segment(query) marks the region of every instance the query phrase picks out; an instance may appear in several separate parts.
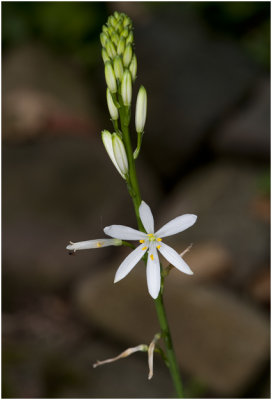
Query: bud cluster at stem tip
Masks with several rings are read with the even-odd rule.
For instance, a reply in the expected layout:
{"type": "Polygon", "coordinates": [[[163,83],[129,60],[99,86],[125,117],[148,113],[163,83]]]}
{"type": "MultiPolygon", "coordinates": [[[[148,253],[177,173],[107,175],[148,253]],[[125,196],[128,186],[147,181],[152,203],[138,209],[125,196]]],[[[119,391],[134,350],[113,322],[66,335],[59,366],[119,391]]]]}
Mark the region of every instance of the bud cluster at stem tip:
{"type": "Polygon", "coordinates": [[[116,10],[113,15],[109,16],[106,24],[102,27],[102,31],[100,35],[100,39],[102,46],[102,57],[105,64],[105,75],[107,86],[111,93],[116,93],[119,87],[122,87],[121,95],[122,95],[124,106],[130,106],[131,102],[132,84],[135,81],[137,72],[137,61],[136,56],[133,50],[134,40],[131,19],[123,13],[118,13],[116,10]]]}

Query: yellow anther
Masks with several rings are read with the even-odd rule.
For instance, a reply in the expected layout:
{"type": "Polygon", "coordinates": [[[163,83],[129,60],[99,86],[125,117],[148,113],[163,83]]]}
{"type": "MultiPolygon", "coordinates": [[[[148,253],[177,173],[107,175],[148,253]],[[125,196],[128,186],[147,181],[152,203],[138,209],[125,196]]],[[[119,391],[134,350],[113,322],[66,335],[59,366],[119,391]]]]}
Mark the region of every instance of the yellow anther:
{"type": "Polygon", "coordinates": [[[162,239],[160,238],[155,239],[158,241],[162,241],[162,239]]]}
{"type": "Polygon", "coordinates": [[[154,258],[153,254],[150,255],[150,256],[150,257],[153,262],[154,258]]]}
{"type": "Polygon", "coordinates": [[[102,247],[103,243],[104,242],[97,242],[96,246],[99,248],[100,247],[102,247]]]}
{"type": "Polygon", "coordinates": [[[151,233],[149,234],[147,234],[147,236],[152,237],[154,235],[151,233]]]}
{"type": "Polygon", "coordinates": [[[155,247],[157,247],[157,249],[159,249],[161,248],[161,245],[159,245],[155,247]]]}
{"type": "Polygon", "coordinates": [[[146,250],[148,248],[146,246],[142,248],[142,250],[146,250]]]}
{"type": "Polygon", "coordinates": [[[142,239],[143,240],[139,240],[140,243],[144,243],[146,241],[142,239]]]}

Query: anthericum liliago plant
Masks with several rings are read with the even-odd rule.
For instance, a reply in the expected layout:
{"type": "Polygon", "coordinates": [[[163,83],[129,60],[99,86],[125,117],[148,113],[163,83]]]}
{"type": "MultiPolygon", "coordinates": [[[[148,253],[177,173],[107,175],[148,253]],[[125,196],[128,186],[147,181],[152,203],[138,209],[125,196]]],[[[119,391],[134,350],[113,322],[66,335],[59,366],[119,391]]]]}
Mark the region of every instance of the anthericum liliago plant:
{"type": "Polygon", "coordinates": [[[146,274],[148,291],[154,300],[161,331],[156,334],[149,345],[143,344],[127,349],[116,357],[95,363],[94,367],[126,357],[137,351],[143,351],[148,353],[149,379],[153,377],[153,357],[154,351],[158,351],[162,356],[171,374],[178,398],[183,396],[183,388],[171,338],[170,331],[163,302],[163,295],[164,279],[172,266],[186,274],[194,274],[182,257],[189,250],[189,246],[183,253],[179,254],[164,242],[164,238],[180,233],[193,225],[198,217],[192,214],[186,214],[176,217],[155,232],[153,216],[149,206],[142,200],[140,192],[136,173],[135,162],[140,152],[146,119],[147,109],[147,94],[144,86],[140,86],[136,100],[135,123],[135,128],[137,135],[137,145],[133,152],[129,128],[131,116],[132,86],[136,79],[137,69],[137,60],[134,50],[134,40],[131,20],[126,14],[115,11],[102,28],[100,38],[102,46],[102,57],[105,65],[106,97],[114,132],[103,130],[101,135],[104,146],[114,166],[125,181],[134,206],[138,226],[138,230],[123,225],[114,225],[104,228],[104,233],[111,237],[84,241],[75,243],[71,242],[67,247],[70,253],[86,249],[102,248],[108,246],[130,246],[134,249],[123,261],[116,272],[114,282],[118,282],[126,276],[141,259],[146,265],[146,274]],[[160,263],[158,252],[171,264],[164,270],[160,263]],[[160,339],[164,342],[165,352],[157,343],[160,339]],[[129,241],[139,241],[136,249],[129,241]]]}

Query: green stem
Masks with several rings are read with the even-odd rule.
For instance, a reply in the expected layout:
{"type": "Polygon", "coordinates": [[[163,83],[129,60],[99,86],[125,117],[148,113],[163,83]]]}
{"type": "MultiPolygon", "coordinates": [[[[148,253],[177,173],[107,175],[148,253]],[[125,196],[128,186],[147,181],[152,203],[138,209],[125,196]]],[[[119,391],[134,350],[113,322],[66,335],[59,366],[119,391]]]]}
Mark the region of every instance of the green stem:
{"type": "Polygon", "coordinates": [[[162,293],[161,292],[155,301],[155,303],[158,319],[160,324],[162,335],[166,348],[166,352],[169,365],[169,368],[172,378],[177,394],[179,398],[183,398],[183,390],[177,362],[173,346],[172,340],[168,323],[164,306],[162,293]]]}
{"type": "MultiPolygon", "coordinates": [[[[125,146],[128,159],[129,169],[129,175],[127,183],[128,190],[132,198],[136,215],[138,226],[141,231],[145,232],[139,214],[139,207],[141,203],[141,196],[136,173],[135,162],[132,149],[129,131],[130,113],[130,108],[122,105],[119,110],[123,140],[125,146]]],[[[162,288],[158,297],[155,301],[155,305],[163,339],[166,347],[166,354],[169,365],[170,372],[177,395],[181,399],[183,396],[182,385],[177,362],[173,346],[169,327],[163,302],[162,292],[162,288]]],[[[119,98],[121,104],[123,99],[119,98]]],[[[162,279],[162,286],[163,284],[163,277],[162,279]]]]}

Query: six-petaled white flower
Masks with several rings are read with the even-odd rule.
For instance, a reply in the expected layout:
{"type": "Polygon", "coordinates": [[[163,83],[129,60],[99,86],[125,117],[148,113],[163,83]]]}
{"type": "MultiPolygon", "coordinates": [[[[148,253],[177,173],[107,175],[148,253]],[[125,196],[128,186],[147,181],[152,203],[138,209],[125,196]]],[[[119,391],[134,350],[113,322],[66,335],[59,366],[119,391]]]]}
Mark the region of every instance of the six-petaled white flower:
{"type": "Polygon", "coordinates": [[[177,217],[166,224],[154,233],[154,221],[152,213],[149,206],[142,200],[139,210],[139,214],[143,225],[147,233],[142,232],[126,226],[118,225],[114,225],[104,228],[104,231],[107,235],[120,240],[138,240],[141,244],[127,256],[121,264],[118,269],[115,276],[114,282],[118,282],[126,276],[148,251],[148,257],[146,271],[148,290],[151,296],[155,299],[159,296],[161,281],[160,264],[157,250],[175,267],[179,270],[187,274],[194,274],[187,264],[175,250],[169,246],[162,242],[162,238],[176,234],[181,232],[192,226],[196,222],[197,216],[192,214],[187,214],[177,217]]]}

